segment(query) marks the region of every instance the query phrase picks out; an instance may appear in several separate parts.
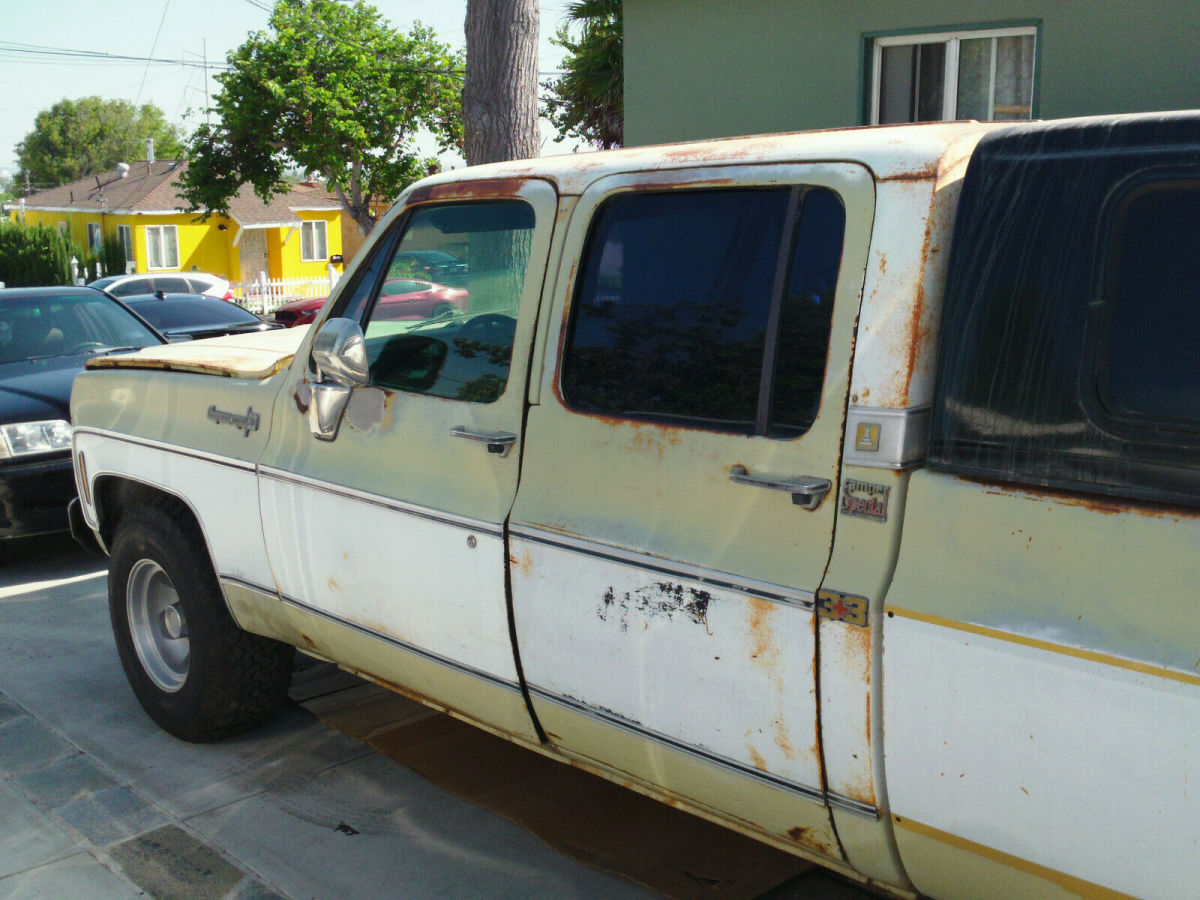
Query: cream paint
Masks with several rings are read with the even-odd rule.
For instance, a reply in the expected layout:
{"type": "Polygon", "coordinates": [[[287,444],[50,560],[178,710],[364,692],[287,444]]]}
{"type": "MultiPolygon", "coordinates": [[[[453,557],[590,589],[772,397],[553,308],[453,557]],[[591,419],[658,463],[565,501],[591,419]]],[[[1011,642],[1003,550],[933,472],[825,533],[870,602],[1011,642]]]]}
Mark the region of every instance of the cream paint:
{"type": "MultiPolygon", "coordinates": [[[[1063,653],[910,618],[899,610],[885,622],[884,713],[889,790],[893,814],[1052,870],[1138,896],[1171,898],[1195,896],[1200,880],[1200,796],[1190,783],[1197,775],[1197,753],[1200,748],[1200,696],[1193,685],[1063,653]]],[[[909,870],[919,890],[922,873],[909,870]]],[[[897,833],[903,856],[905,833],[897,833]]]]}
{"type": "Polygon", "coordinates": [[[288,527],[267,530],[267,543],[278,589],[285,600],[413,647],[460,667],[515,685],[517,678],[508,625],[503,585],[504,543],[496,526],[463,520],[328,485],[273,476],[268,470],[260,480],[263,519],[288,523],[288,527]]]}
{"type": "Polygon", "coordinates": [[[629,727],[663,737],[678,746],[820,795],[822,791],[819,757],[814,743],[815,701],[811,672],[814,647],[812,607],[719,587],[703,579],[593,556],[580,550],[555,547],[514,534],[512,541],[514,593],[521,598],[516,610],[523,665],[532,691],[572,703],[629,727]],[[762,678],[745,678],[747,670],[761,672],[762,678]],[[566,584],[586,586],[586,590],[564,590],[566,584]]]}
{"type": "MultiPolygon", "coordinates": [[[[247,463],[208,454],[182,452],[177,448],[85,428],[77,428],[74,437],[75,459],[84,456],[91,485],[106,476],[115,475],[153,486],[180,498],[192,509],[201,525],[218,574],[258,585],[273,585],[271,573],[264,550],[259,518],[256,479],[253,467],[247,463]]],[[[85,503],[84,512],[89,524],[95,526],[97,522],[95,506],[85,503]]]]}

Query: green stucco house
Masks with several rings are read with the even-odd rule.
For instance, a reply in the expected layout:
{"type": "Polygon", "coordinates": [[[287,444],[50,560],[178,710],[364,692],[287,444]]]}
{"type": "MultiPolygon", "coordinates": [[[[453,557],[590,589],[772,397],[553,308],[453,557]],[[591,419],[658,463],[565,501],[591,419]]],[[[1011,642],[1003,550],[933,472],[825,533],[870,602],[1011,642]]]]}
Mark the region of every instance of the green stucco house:
{"type": "Polygon", "coordinates": [[[1200,103],[1200,0],[624,0],[625,135],[628,146],[708,137],[937,119],[1025,119],[1199,107],[1200,103]]]}

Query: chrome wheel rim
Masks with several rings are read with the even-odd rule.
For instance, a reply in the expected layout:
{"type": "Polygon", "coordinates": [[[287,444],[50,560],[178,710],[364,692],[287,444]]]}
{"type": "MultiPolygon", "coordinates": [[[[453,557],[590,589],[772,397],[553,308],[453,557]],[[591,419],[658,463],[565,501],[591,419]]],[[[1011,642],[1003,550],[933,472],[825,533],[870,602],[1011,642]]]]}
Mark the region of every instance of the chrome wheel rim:
{"type": "Polygon", "coordinates": [[[188,671],[190,651],[187,623],[177,592],[164,570],[154,560],[142,559],[133,566],[127,579],[126,604],[132,642],[144,670],[157,687],[172,694],[184,685],[188,671]]]}

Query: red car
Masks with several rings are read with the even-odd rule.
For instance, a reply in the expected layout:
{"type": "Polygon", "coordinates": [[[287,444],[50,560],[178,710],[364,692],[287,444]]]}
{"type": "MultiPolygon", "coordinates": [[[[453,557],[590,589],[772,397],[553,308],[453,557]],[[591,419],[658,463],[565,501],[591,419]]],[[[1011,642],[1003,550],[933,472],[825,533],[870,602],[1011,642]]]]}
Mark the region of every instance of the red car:
{"type": "MultiPolygon", "coordinates": [[[[449,312],[464,313],[468,311],[468,292],[463,289],[449,287],[433,282],[403,278],[390,278],[383,283],[379,301],[380,309],[374,314],[374,319],[418,319],[439,316],[449,312]]],[[[274,321],[288,327],[312,323],[327,298],[323,297],[293,301],[278,308],[274,313],[274,321]]]]}

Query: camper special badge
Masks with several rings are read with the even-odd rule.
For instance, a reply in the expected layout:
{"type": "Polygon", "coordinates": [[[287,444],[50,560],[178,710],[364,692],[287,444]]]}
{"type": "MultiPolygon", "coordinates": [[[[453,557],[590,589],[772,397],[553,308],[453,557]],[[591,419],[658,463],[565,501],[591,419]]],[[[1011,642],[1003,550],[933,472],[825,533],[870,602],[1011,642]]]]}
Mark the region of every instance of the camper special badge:
{"type": "Polygon", "coordinates": [[[840,508],[844,514],[869,518],[886,523],[888,515],[888,504],[891,487],[847,478],[843,485],[840,508]]]}

